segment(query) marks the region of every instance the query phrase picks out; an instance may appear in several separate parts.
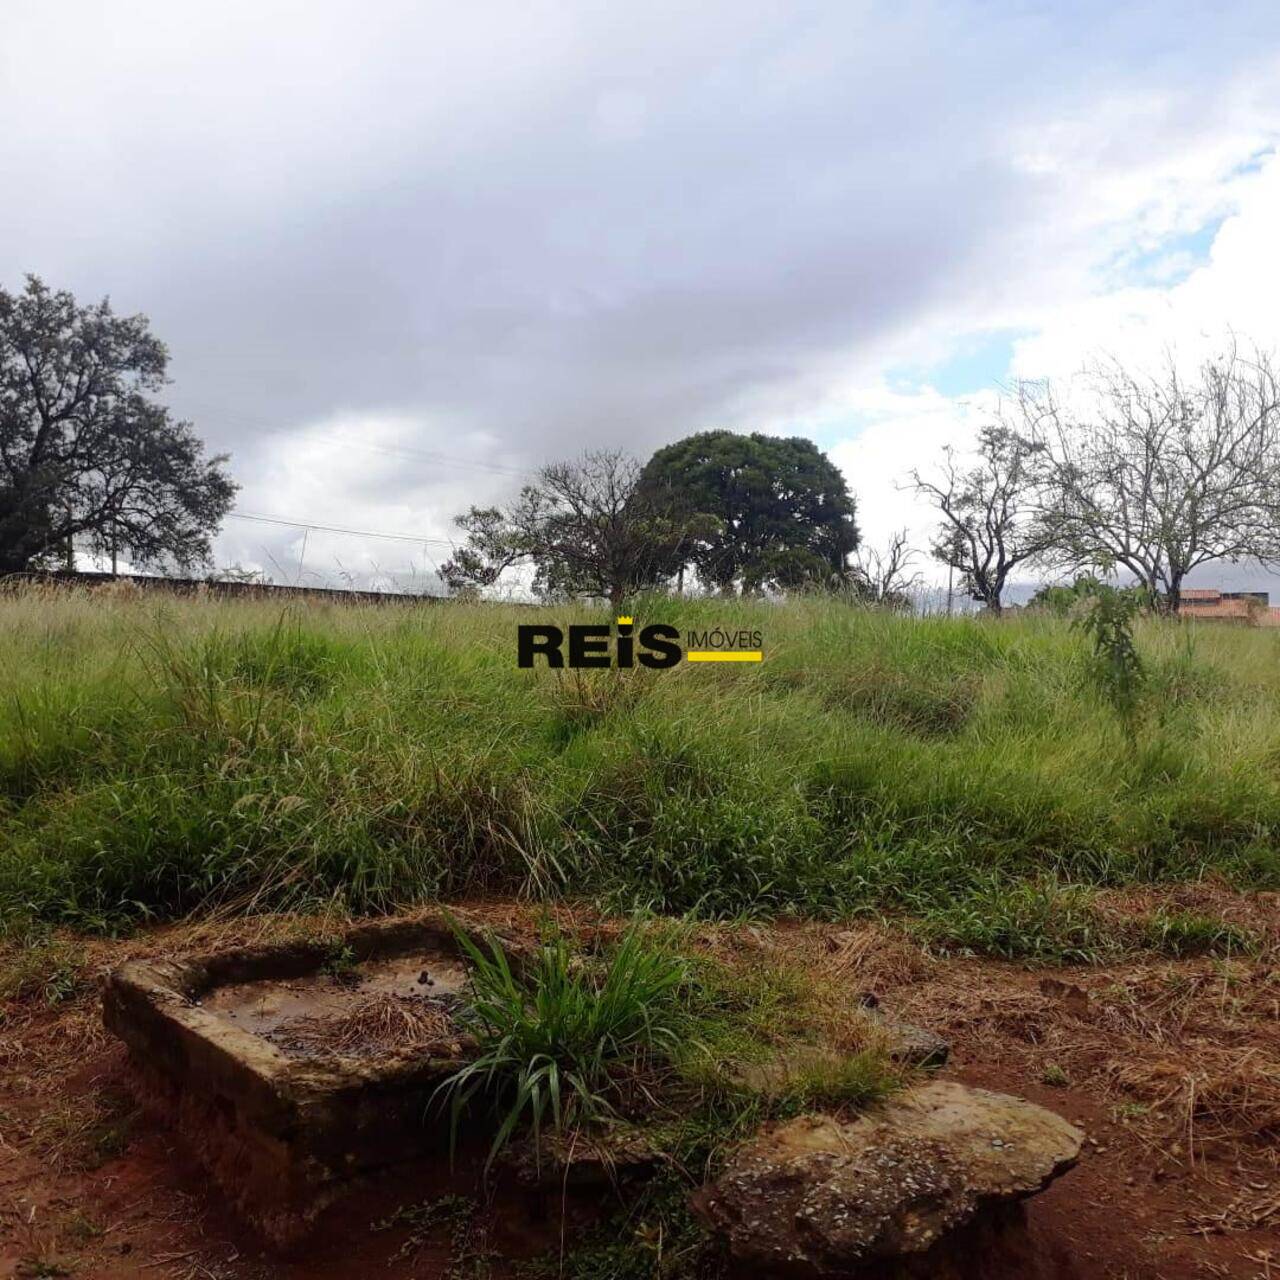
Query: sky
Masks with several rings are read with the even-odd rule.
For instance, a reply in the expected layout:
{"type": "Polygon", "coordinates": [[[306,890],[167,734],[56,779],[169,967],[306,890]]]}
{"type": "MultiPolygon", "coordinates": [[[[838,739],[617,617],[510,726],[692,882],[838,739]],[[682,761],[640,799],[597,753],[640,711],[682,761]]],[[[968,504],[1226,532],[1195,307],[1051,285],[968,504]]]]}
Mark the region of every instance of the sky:
{"type": "MultiPolygon", "coordinates": [[[[531,468],[596,447],[625,447],[640,456],[694,431],[716,428],[813,437],[846,472],[869,544],[903,527],[924,548],[933,520],[901,483],[974,437],[999,385],[1021,377],[1067,378],[1099,348],[1139,365],[1169,350],[1192,363],[1234,334],[1272,349],[1280,340],[1280,7],[1271,0],[1207,3],[835,2],[456,3],[253,0],[194,6],[143,0],[6,0],[0,54],[0,285],[20,288],[24,274],[148,317],[171,351],[169,404],[232,462],[239,514],[406,536],[398,541],[233,517],[216,540],[217,563],[262,569],[277,580],[430,587],[466,507],[510,498],[531,468]]],[[[1280,578],[1232,569],[1201,572],[1208,581],[1280,587],[1280,578]]]]}

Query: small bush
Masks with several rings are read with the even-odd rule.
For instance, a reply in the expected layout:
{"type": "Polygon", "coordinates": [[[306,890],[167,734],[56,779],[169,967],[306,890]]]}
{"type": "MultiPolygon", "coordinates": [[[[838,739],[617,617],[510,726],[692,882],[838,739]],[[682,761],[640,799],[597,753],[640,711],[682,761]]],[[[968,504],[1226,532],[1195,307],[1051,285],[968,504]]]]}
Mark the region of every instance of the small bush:
{"type": "Polygon", "coordinates": [[[1170,956],[1181,957],[1205,955],[1222,956],[1248,954],[1258,951],[1259,940],[1252,932],[1219,918],[1192,912],[1174,911],[1159,911],[1142,924],[1139,943],[1170,956]]]}
{"type": "Polygon", "coordinates": [[[1046,882],[1028,882],[1007,887],[996,884],[988,886],[951,905],[936,910],[919,922],[918,928],[926,938],[949,949],[954,948],[1041,964],[1093,963],[1117,948],[1116,932],[1097,912],[1087,891],[1046,882]]]}
{"type": "Polygon", "coordinates": [[[479,1055],[440,1086],[450,1101],[453,1131],[467,1107],[482,1097],[494,1105],[502,1116],[488,1160],[490,1164],[524,1119],[531,1124],[536,1137],[547,1119],[555,1131],[597,1120],[611,1111],[617,1073],[626,1066],[636,1070],[653,1057],[670,1057],[679,1046],[683,1020],[676,997],[686,977],[686,963],[672,947],[656,942],[633,924],[602,963],[592,963],[575,953],[566,937],[557,932],[542,943],[524,975],[517,977],[500,945],[491,939],[485,948],[458,929],[455,933],[471,964],[471,999],[458,1020],[479,1041],[479,1055]]]}
{"type": "Polygon", "coordinates": [[[43,931],[18,929],[11,932],[12,950],[6,945],[6,954],[0,955],[0,999],[37,1000],[51,1007],[75,998],[88,988],[81,951],[65,941],[53,938],[43,931]]]}
{"type": "Polygon", "coordinates": [[[1091,640],[1093,649],[1093,676],[1100,690],[1116,711],[1130,733],[1147,677],[1147,670],[1136,649],[1133,632],[1135,620],[1147,603],[1145,595],[1139,591],[1119,589],[1099,583],[1090,592],[1088,606],[1074,624],[1091,640]]]}

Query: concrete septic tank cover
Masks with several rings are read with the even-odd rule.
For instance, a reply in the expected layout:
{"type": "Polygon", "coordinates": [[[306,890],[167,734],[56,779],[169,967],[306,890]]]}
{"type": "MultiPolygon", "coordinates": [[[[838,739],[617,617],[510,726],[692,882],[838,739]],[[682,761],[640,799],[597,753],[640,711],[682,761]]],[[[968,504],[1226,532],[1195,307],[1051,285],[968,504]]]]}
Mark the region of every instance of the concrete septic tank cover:
{"type": "Polygon", "coordinates": [[[282,1246],[297,1241],[347,1181],[362,1171],[445,1150],[448,1120],[431,1101],[440,1083],[465,1063],[471,1047],[449,1017],[460,1002],[467,975],[453,931],[441,915],[356,927],[335,941],[242,947],[183,959],[131,961],[108,975],[103,996],[105,1025],[125,1042],[143,1100],[177,1126],[236,1207],[270,1240],[282,1246]]]}

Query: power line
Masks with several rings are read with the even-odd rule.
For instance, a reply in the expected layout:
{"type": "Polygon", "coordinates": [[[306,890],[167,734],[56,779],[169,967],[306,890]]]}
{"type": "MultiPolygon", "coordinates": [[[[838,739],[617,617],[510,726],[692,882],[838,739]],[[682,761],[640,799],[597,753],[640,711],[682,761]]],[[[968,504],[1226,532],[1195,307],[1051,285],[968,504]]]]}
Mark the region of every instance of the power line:
{"type": "MultiPolygon", "coordinates": [[[[395,457],[406,457],[484,471],[512,478],[525,478],[532,474],[529,470],[513,468],[501,464],[461,458],[436,451],[415,449],[402,446],[387,446],[354,440],[347,436],[339,435],[310,435],[311,438],[395,457]]],[[[297,434],[286,428],[264,427],[264,429],[286,436],[297,434]]]]}
{"type": "Polygon", "coordinates": [[[268,515],[233,511],[228,513],[229,518],[314,531],[320,531],[389,540],[405,541],[419,545],[428,544],[442,546],[454,549],[455,545],[451,540],[398,533],[389,533],[335,526],[268,515]]]}
{"type": "Polygon", "coordinates": [[[358,440],[344,434],[335,434],[328,429],[318,432],[254,422],[220,412],[211,412],[209,418],[248,430],[292,437],[302,436],[385,455],[415,458],[485,471],[514,478],[524,478],[534,474],[530,469],[512,467],[498,463],[463,458],[434,450],[415,449],[409,446],[376,444],[358,440]]]}

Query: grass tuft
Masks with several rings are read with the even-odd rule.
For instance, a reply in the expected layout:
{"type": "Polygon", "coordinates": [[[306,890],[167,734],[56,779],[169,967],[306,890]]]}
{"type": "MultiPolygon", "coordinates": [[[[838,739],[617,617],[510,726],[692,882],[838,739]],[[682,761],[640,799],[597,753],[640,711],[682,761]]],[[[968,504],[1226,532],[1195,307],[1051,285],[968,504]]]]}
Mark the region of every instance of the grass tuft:
{"type": "Polygon", "coordinates": [[[1188,911],[1158,911],[1144,922],[1140,942],[1149,948],[1173,957],[1250,955],[1257,952],[1262,944],[1253,932],[1217,917],[1188,911]]]}
{"type": "Polygon", "coordinates": [[[49,1007],[55,1007],[79,996],[90,988],[82,952],[66,940],[55,938],[38,926],[13,931],[0,954],[0,1000],[37,1000],[49,1007]]]}
{"type": "Polygon", "coordinates": [[[623,1070],[637,1071],[656,1057],[670,1057],[679,1046],[682,1021],[676,997],[687,975],[683,958],[669,946],[657,944],[637,925],[631,925],[608,957],[597,963],[575,951],[567,937],[556,931],[540,945],[526,970],[518,976],[500,945],[492,938],[483,947],[459,929],[455,934],[471,965],[469,1000],[456,1021],[478,1041],[479,1054],[444,1083],[454,1134],[463,1113],[482,1098],[496,1108],[500,1117],[487,1168],[525,1120],[532,1126],[535,1142],[547,1121],[556,1133],[595,1122],[613,1113],[613,1099],[623,1070]]]}

